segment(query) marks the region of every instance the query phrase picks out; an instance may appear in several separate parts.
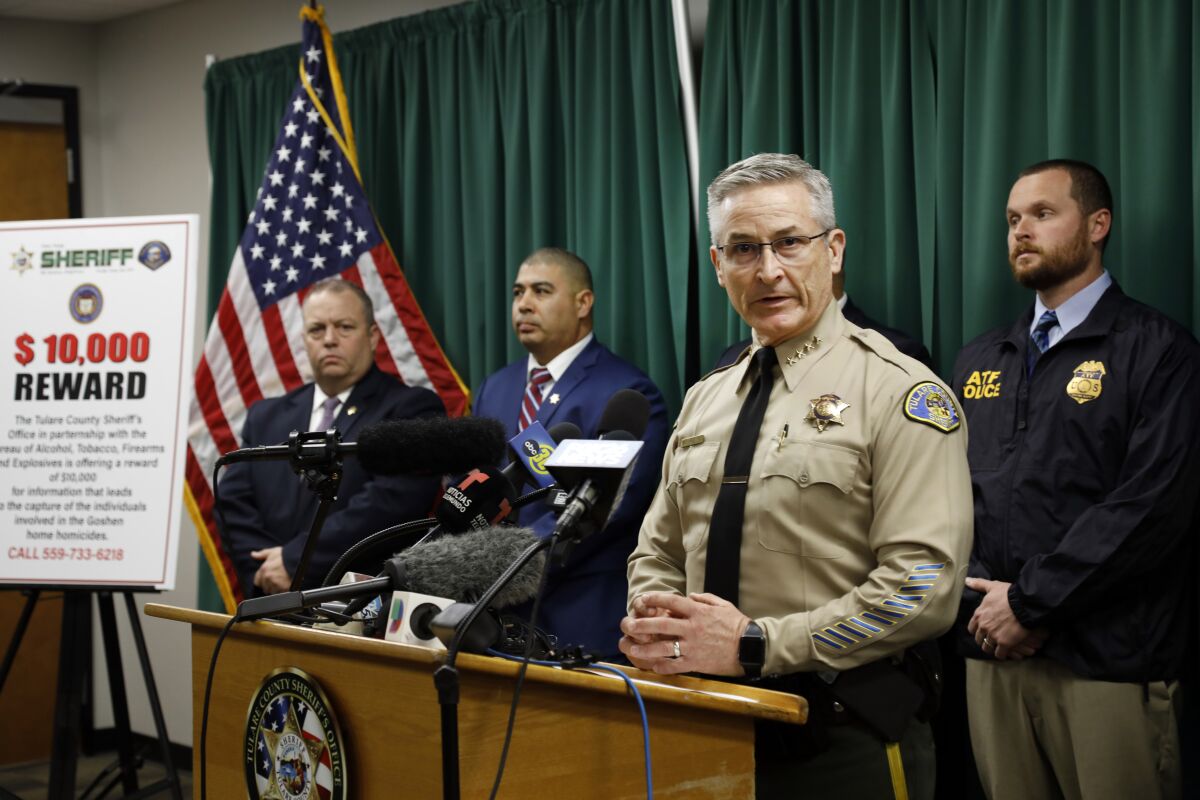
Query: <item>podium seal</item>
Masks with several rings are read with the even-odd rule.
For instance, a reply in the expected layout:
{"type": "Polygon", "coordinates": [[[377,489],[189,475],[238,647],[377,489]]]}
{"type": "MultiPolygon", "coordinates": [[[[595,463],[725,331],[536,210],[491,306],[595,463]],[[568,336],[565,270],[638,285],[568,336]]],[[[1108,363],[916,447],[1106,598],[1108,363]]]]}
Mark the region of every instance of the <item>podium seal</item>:
{"type": "Polygon", "coordinates": [[[245,773],[249,797],[253,800],[343,800],[347,797],[344,744],[330,705],[321,688],[311,676],[296,667],[284,667],[272,671],[264,680],[250,703],[244,743],[245,773]]]}

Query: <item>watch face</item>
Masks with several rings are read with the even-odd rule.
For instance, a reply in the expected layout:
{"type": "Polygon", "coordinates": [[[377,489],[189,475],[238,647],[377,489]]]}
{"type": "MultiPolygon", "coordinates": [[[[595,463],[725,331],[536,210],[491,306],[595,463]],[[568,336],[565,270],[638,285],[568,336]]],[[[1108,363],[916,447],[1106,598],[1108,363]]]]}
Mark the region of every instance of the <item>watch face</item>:
{"type": "Polygon", "coordinates": [[[757,625],[750,625],[740,639],[739,650],[739,660],[744,665],[762,665],[765,659],[765,639],[761,630],[757,625]]]}

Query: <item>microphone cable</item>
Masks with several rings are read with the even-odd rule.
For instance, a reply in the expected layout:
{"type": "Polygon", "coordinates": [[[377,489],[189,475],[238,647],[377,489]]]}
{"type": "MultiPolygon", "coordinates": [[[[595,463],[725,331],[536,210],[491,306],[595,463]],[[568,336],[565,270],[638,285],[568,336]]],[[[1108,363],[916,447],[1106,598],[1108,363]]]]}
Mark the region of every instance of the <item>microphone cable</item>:
{"type": "Polygon", "coordinates": [[[653,800],[653,787],[649,724],[644,701],[633,679],[623,671],[607,664],[594,663],[579,665],[564,661],[529,660],[493,649],[489,649],[488,653],[506,660],[562,669],[585,669],[600,670],[611,673],[622,679],[626,685],[636,704],[641,718],[643,734],[644,765],[646,780],[646,792],[647,800],[653,800]]]}
{"type": "Polygon", "coordinates": [[[335,562],[327,573],[321,586],[325,587],[333,585],[341,579],[346,569],[353,560],[364,551],[414,531],[431,528],[438,524],[438,520],[434,517],[427,517],[398,524],[380,530],[357,542],[345,551],[335,562]]]}
{"type": "Polygon", "coordinates": [[[237,620],[237,616],[231,616],[216,640],[211,658],[205,685],[202,713],[200,739],[200,773],[199,777],[200,793],[200,800],[206,800],[207,796],[206,791],[206,744],[209,712],[211,693],[217,660],[224,640],[237,620]]]}
{"type": "MultiPolygon", "coordinates": [[[[531,663],[535,637],[531,636],[526,639],[524,654],[518,659],[520,664],[510,707],[505,736],[496,775],[492,789],[489,795],[489,800],[495,800],[500,787],[514,730],[516,713],[528,666],[531,663]]],[[[544,560],[538,588],[531,610],[529,624],[530,628],[536,628],[538,614],[548,580],[551,559],[547,556],[544,560]]]]}

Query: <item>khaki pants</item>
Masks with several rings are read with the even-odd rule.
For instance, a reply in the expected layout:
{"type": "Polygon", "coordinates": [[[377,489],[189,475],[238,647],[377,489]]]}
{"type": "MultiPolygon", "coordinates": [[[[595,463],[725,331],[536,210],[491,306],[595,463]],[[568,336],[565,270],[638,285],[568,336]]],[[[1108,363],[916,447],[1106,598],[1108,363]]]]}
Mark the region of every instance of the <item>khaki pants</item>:
{"type": "Polygon", "coordinates": [[[966,679],[970,736],[982,783],[991,800],[1106,800],[1149,800],[1180,798],[1182,790],[1175,703],[1177,683],[1154,682],[1147,685],[1082,679],[1057,662],[1042,657],[1013,662],[967,661],[966,679]]]}

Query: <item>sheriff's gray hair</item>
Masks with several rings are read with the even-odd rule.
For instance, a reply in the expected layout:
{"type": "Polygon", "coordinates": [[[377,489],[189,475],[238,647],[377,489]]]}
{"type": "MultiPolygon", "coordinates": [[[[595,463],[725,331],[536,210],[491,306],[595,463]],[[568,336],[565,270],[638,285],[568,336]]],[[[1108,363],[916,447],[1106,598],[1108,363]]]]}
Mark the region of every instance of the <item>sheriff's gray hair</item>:
{"type": "Polygon", "coordinates": [[[723,200],[735,193],[754,186],[799,182],[808,190],[812,203],[812,215],[817,226],[823,230],[836,227],[833,191],[828,178],[820,171],[796,155],[775,153],[759,153],[735,163],[721,172],[707,188],[707,214],[712,244],[717,245],[716,221],[723,200]]]}

